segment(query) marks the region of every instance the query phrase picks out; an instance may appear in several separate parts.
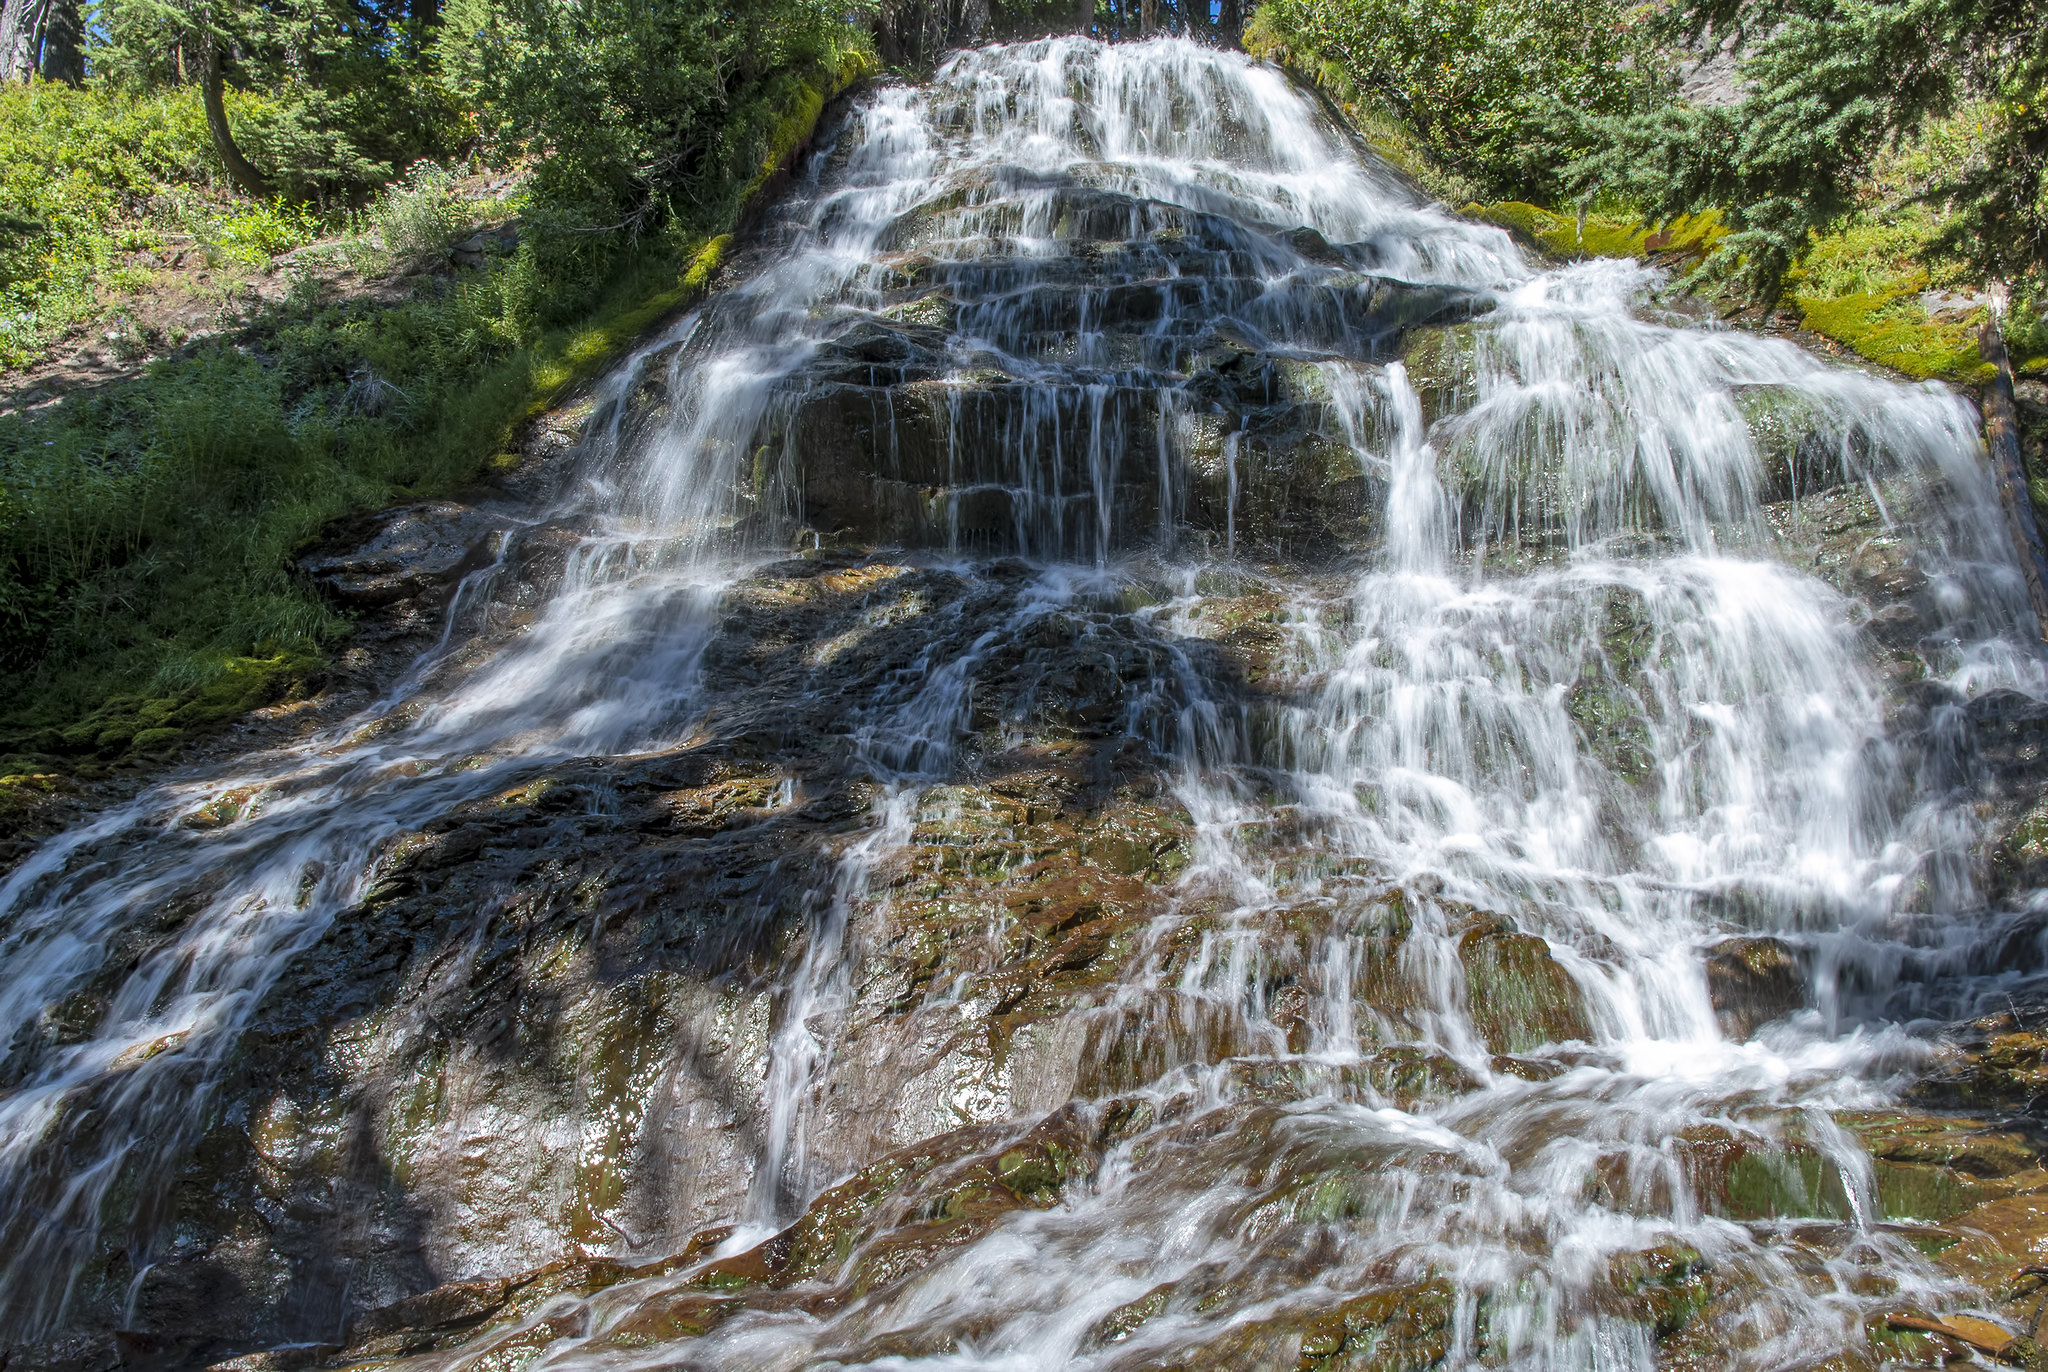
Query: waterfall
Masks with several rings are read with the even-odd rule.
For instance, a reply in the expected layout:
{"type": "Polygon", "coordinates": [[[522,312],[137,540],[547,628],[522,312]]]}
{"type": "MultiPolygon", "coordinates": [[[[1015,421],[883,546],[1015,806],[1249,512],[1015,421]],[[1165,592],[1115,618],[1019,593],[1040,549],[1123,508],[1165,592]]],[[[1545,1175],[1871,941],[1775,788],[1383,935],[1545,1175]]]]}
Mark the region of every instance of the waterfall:
{"type": "MultiPolygon", "coordinates": [[[[167,781],[39,849],[0,892],[0,1322],[21,1343],[136,1322],[172,1268],[250,1255],[245,1342],[339,1342],[347,1318],[438,1282],[507,1275],[576,1249],[645,1264],[403,1349],[438,1367],[1654,1366],[1678,1357],[1764,1369],[1868,1350],[1867,1322],[1900,1301],[1944,1308],[1977,1299],[1888,1213],[1848,1112],[1888,1109],[1930,1052],[1910,1023],[1999,1007],[2026,969],[1987,962],[1977,930],[2014,926],[2028,899],[1984,888],[1983,769],[1958,742],[1973,701],[2048,701],[2048,687],[1968,406],[1944,387],[1899,385],[1694,316],[1663,273],[1631,262],[1535,267],[1505,234],[1428,205],[1275,70],[1177,39],[1116,46],[1066,37],[957,53],[925,86],[885,85],[857,99],[743,256],[740,278],[650,341],[606,383],[563,503],[510,516],[496,563],[464,585],[439,644],[374,707],[309,739],[167,781]],[[565,768],[613,780],[703,754],[689,787],[762,783],[749,824],[815,824],[735,876],[756,908],[689,886],[615,897],[616,876],[562,885],[563,1027],[624,1012],[608,926],[673,906],[745,951],[634,1002],[660,1024],[616,1070],[598,1052],[522,1094],[489,1085],[515,1070],[474,1044],[418,1053],[491,955],[539,959],[541,939],[492,932],[519,902],[450,903],[396,951],[414,1011],[360,1007],[361,1036],[317,1039],[320,1079],[363,1093],[366,1146],[417,1232],[307,1264],[207,1213],[190,1178],[206,1139],[280,1136],[331,1152],[345,1122],[297,1125],[248,1065],[291,972],[419,886],[418,853],[513,844],[501,829],[449,846],[489,806],[530,819],[565,768]],[[1796,966],[1788,994],[1752,1018],[1716,998],[1708,963],[1740,946],[1796,966]],[[505,586],[547,532],[565,549],[543,604],[513,606],[505,586]],[[850,606],[817,643],[748,628],[836,595],[850,606]],[[816,863],[794,915],[755,890],[783,860],[816,863]],[[400,1138],[392,1063],[404,1057],[428,1123],[400,1138]],[[1016,788],[1043,774],[1095,799],[1062,810],[1016,788]],[[599,1200],[562,1200],[563,1178],[609,1171],[599,1200]]],[[[605,781],[563,814],[564,849],[638,842],[605,781]]]]}

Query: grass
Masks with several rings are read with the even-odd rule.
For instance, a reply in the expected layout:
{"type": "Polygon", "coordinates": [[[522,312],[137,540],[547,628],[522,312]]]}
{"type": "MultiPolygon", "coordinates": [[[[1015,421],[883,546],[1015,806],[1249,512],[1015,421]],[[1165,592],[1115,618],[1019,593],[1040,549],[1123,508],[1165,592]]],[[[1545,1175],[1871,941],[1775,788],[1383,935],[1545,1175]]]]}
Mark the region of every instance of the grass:
{"type": "Polygon", "coordinates": [[[363,302],[304,302],[280,308],[238,340],[217,341],[190,358],[159,365],[115,394],[44,415],[0,420],[0,481],[9,496],[4,545],[14,568],[0,583],[0,613],[11,612],[20,688],[4,721],[6,751],[105,758],[173,743],[192,727],[211,724],[300,691],[350,627],[290,576],[291,555],[330,521],[346,513],[451,493],[509,460],[518,429],[610,362],[659,319],[703,292],[727,241],[720,237],[673,252],[655,245],[622,265],[591,315],[508,345],[501,312],[521,270],[513,258],[441,295],[383,308],[363,302]],[[378,415],[350,412],[365,373],[393,388],[397,399],[378,415]]]}
{"type": "MultiPolygon", "coordinates": [[[[563,253],[531,219],[516,250],[490,255],[481,269],[413,277],[410,297],[341,296],[311,271],[235,330],[148,365],[136,378],[0,421],[0,774],[85,775],[129,755],[167,752],[197,732],[307,689],[352,625],[293,577],[293,555],[337,516],[454,493],[514,461],[521,428],[604,368],[660,320],[707,291],[731,237],[677,226],[606,252],[589,252],[587,234],[573,241],[583,279],[566,279],[563,253]],[[561,318],[562,299],[592,301],[561,318]]],[[[439,257],[476,222],[445,169],[418,166],[349,220],[348,233],[314,247],[370,273],[439,257]]],[[[216,250],[261,260],[311,238],[308,210],[225,200],[209,230],[216,250]]],[[[864,55],[799,92],[752,184],[764,185],[806,136],[831,94],[869,70],[864,55]]],[[[64,233],[78,249],[65,262],[90,261],[120,234],[142,235],[133,198],[82,212],[64,233]]],[[[87,308],[59,270],[21,278],[36,307],[31,335],[87,308]]],[[[151,214],[188,191],[207,192],[200,179],[154,183],[151,214]]],[[[96,138],[143,138],[146,111],[132,124],[109,123],[96,138]]],[[[138,162],[140,178],[173,164],[138,162]]]]}
{"type": "MultiPolygon", "coordinates": [[[[208,135],[198,92],[189,88],[145,96],[38,82],[0,84],[0,369],[31,364],[54,338],[101,313],[124,292],[147,284],[147,274],[134,266],[134,254],[161,249],[176,236],[226,260],[257,264],[312,239],[321,225],[306,207],[248,200],[231,192],[208,135]]],[[[230,93],[230,114],[260,105],[260,98],[230,93]]]]}

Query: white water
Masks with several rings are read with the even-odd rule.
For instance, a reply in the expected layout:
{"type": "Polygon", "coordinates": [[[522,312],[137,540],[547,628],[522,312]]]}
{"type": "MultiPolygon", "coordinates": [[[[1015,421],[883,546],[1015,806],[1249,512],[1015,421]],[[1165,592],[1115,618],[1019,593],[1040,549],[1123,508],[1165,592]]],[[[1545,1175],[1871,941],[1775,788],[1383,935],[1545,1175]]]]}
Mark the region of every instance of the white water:
{"type": "MultiPolygon", "coordinates": [[[[1770,475],[1744,406],[1759,395],[1793,407],[1876,500],[1919,490],[1909,537],[1939,609],[1928,664],[1961,697],[2002,687],[2046,694],[1967,408],[1940,388],[1898,388],[1749,335],[1647,317],[1652,274],[1615,262],[1537,273],[1502,235],[1423,206],[1340,139],[1274,71],[1173,40],[1119,48],[1066,39],[962,54],[928,87],[873,92],[783,216],[775,261],[671,331],[671,422],[643,441],[596,447],[579,500],[599,520],[540,622],[471,671],[423,670],[373,715],[223,776],[178,781],[45,847],[0,891],[0,1043],[91,977],[119,929],[177,899],[191,910],[174,937],[130,972],[95,1029],[10,1071],[0,1110],[0,1285],[13,1329],[39,1337],[61,1327],[68,1286],[109,1228],[144,1262],[166,1249],[164,1190],[204,1113],[213,1076],[270,984],[370,887],[391,837],[561,759],[651,750],[680,739],[717,691],[697,670],[724,589],[748,567],[748,530],[801,512],[794,480],[749,488],[750,463],[804,393],[803,372],[846,328],[915,294],[897,274],[914,257],[958,302],[944,350],[956,379],[992,367],[1021,387],[1001,451],[952,451],[951,530],[964,491],[1007,493],[1007,545],[1040,559],[1035,585],[962,656],[916,663],[858,721],[858,751],[884,792],[786,974],[761,1111],[769,1129],[752,1190],[732,1216],[764,1233],[832,1180],[810,1162],[813,1094],[852,992],[848,922],[874,906],[869,873],[907,839],[921,788],[955,770],[970,692],[991,648],[1037,618],[1132,579],[1179,579],[1190,591],[1138,615],[1168,642],[1193,631],[1195,557],[1160,568],[1137,559],[1177,543],[1175,416],[1192,355],[1222,331],[1320,369],[1338,429],[1383,500],[1383,538],[1346,590],[1305,578],[1294,589],[1297,687],[1259,723],[1181,664],[1156,685],[1177,718],[1156,737],[1202,838],[1178,899],[1222,912],[1194,959],[1175,967],[1163,938],[1096,1016],[1173,1002],[1245,1024],[1244,1042],[1327,1075],[1389,1043],[1421,1042],[1459,1061],[1480,1089],[1428,1108],[1310,1090],[1252,1124],[1214,1044],[1147,1089],[1181,1121],[1116,1150],[1093,1182],[835,1313],[746,1313],[693,1345],[625,1351],[602,1339],[650,1290],[608,1292],[546,1362],[720,1367],[1141,1365],[1293,1311],[1438,1276],[1458,1292],[1449,1361],[1600,1370],[1651,1365],[1650,1331],[1594,1299],[1612,1256],[1682,1242],[1748,1292],[1726,1365],[1774,1368],[1857,1342],[1872,1304],[1856,1277],[1872,1261],[1923,1302],[1965,1302],[1880,1220],[1863,1161],[1827,1111],[1882,1103],[1918,1049],[1819,982],[1817,1007],[1740,1044],[1722,1037],[1709,1004],[1701,950],[1736,927],[1799,934],[1824,966],[1957,936],[1984,904],[1968,880],[1966,798],[1922,783],[1888,732],[1886,695],[1847,597],[1785,558],[1762,501],[1770,475]],[[1705,1125],[1772,1138],[1792,1123],[1843,1175],[1850,1229],[1819,1256],[1792,1254],[1771,1229],[1701,1212],[1674,1141],[1705,1125]],[[1558,1075],[1522,1081],[1482,1041],[1457,950],[1472,906],[1542,936],[1584,994],[1589,1041],[1544,1049],[1558,1075]],[[1447,290],[1480,314],[1448,336],[1436,417],[1370,317],[1372,280],[1447,290]],[[1280,912],[1311,909],[1318,932],[1304,1052],[1269,1017],[1280,912]],[[1106,280],[1071,290],[1073,189],[1113,193],[1132,245],[1106,280]],[[1398,970],[1406,1008],[1374,1004],[1359,973],[1391,887],[1414,911],[1398,970]],[[1220,1308],[1186,1299],[1110,1348],[1087,1342],[1102,1316],[1166,1282],[1232,1287],[1220,1308]],[[1638,776],[1591,748],[1571,693],[1586,681],[1624,703],[1638,776]],[[1156,431],[1155,517],[1126,527],[1112,499],[1156,431]],[[1135,280],[1163,301],[1150,322],[1102,323],[1103,305],[1135,280]],[[1350,254],[1341,266],[1306,258],[1281,235],[1306,224],[1350,254]],[[891,1331],[938,1332],[923,1355],[857,1353],[891,1331]],[[1316,1212],[1274,1178],[1325,1177],[1342,1201],[1316,1212]],[[247,800],[217,828],[180,822],[230,792],[247,800]]],[[[1227,436],[1224,556],[1252,556],[1239,518],[1241,445],[1227,436]]]]}

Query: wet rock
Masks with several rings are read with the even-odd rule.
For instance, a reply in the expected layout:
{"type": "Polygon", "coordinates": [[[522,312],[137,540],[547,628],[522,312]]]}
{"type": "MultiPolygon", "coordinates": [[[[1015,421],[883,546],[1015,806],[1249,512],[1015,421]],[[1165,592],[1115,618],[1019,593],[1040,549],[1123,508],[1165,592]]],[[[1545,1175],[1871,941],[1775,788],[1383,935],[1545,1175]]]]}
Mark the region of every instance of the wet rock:
{"type": "Polygon", "coordinates": [[[1812,1003],[1804,956],[1781,938],[1763,936],[1727,939],[1709,948],[1705,961],[1710,1000],[1723,1033],[1734,1040],[1747,1040],[1762,1026],[1812,1003]]]}
{"type": "Polygon", "coordinates": [[[2022,812],[1993,846],[1993,862],[2006,889],[2029,890],[2048,884],[2048,801],[2037,801],[2022,812]]]}
{"type": "Polygon", "coordinates": [[[2043,1169],[2036,1144],[2028,1135],[1978,1119],[1887,1111],[1843,1113],[1837,1120],[1870,1155],[1879,1205],[1886,1219],[1944,1223],[1990,1202],[2048,1190],[2048,1170],[2043,1169]]]}
{"type": "Polygon", "coordinates": [[[1439,1279],[1360,1295],[1312,1318],[1301,1332],[1299,1366],[1305,1369],[1419,1369],[1442,1365],[1452,1352],[1452,1321],[1458,1300],[1451,1283],[1439,1279]]]}
{"type": "Polygon", "coordinates": [[[78,821],[88,811],[86,789],[68,775],[55,771],[28,770],[0,776],[0,875],[9,871],[44,839],[78,821]]]}
{"type": "Polygon", "coordinates": [[[1577,679],[1565,695],[1567,712],[1580,731],[1588,752],[1607,766],[1611,774],[1632,785],[1653,780],[1657,766],[1641,699],[1625,686],[1590,671],[1577,679]]]}
{"type": "Polygon", "coordinates": [[[1136,1004],[1120,1004],[1098,1011],[1088,1022],[1074,1089],[1086,1095],[1105,1095],[1142,1087],[1181,1067],[1214,1063],[1246,1053],[1252,1046],[1252,1031],[1238,1007],[1219,1003],[1210,998],[1173,991],[1157,991],[1140,997],[1136,1004]]]}
{"type": "Polygon", "coordinates": [[[1466,1002],[1475,1028],[1493,1053],[1521,1054],[1549,1043],[1590,1040],[1593,1036],[1577,984],[1555,959],[1542,938],[1522,933],[1506,920],[1488,916],[1459,937],[1458,954],[1467,981],[1466,1002]]]}
{"type": "Polygon", "coordinates": [[[1950,1026],[1942,1035],[1934,1063],[1924,1079],[1913,1088],[1914,1098],[1938,1106],[1966,1109],[2000,1109],[2033,1112],[2048,1098],[2048,1016],[2038,1010],[2026,1014],[2016,1010],[1950,1026]]]}
{"type": "MultiPolygon", "coordinates": [[[[330,1339],[353,1316],[362,1348],[440,1347],[512,1318],[521,1296],[493,1308],[502,1274],[580,1247],[631,1269],[733,1212],[750,1186],[774,1004],[768,974],[798,954],[847,841],[870,823],[875,793],[850,751],[849,729],[944,622],[964,651],[1012,616],[1031,574],[974,576],[843,556],[773,565],[733,589],[707,662],[731,687],[690,744],[641,757],[554,763],[392,839],[364,896],[280,980],[234,1054],[177,1190],[193,1258],[153,1269],[143,1291],[167,1320],[229,1272],[237,1294],[211,1298],[227,1348],[330,1339]],[[686,1152],[662,1122],[689,1120],[686,1152]],[[267,1292],[302,1291],[288,1311],[267,1292]]],[[[843,1176],[915,1140],[1063,1102],[1083,1072],[1131,1082],[1245,1050],[1242,1026],[1186,1041],[1114,1033],[1105,991],[1145,947],[1165,887],[1189,860],[1191,824],[1129,727],[1171,726],[1174,683],[1195,666],[1234,690],[1228,657],[1113,609],[1076,608],[994,641],[952,743],[975,762],[957,781],[928,788],[907,847],[873,875],[848,931],[863,977],[815,1114],[813,1166],[843,1176]],[[1094,1013],[1104,1027],[1096,1049],[1081,1028],[1094,1013]]],[[[983,1193],[938,1230],[907,1231],[878,1250],[862,1281],[883,1284],[1044,1189],[1032,1167],[994,1166],[983,1193]]],[[[257,798],[224,796],[194,811],[195,825],[230,825],[257,798]]],[[[86,1299],[119,1301],[134,1275],[114,1263],[86,1299]]],[[[703,1324],[728,1311],[709,1293],[672,1319],[703,1324]]],[[[65,1031],[53,1024],[13,1065],[60,1046],[65,1031]]]]}
{"type": "Polygon", "coordinates": [[[885,1157],[815,1199],[796,1223],[754,1249],[701,1266],[688,1278],[684,1292],[732,1294],[752,1302],[758,1293],[809,1284],[838,1288],[838,1296],[820,1295],[828,1302],[882,1288],[936,1260],[943,1252],[977,1238],[1002,1216],[1021,1208],[1044,1209],[1056,1203],[1069,1184],[1092,1177],[1119,1117],[1114,1110],[1070,1105],[1021,1132],[999,1126],[975,1126],[942,1134],[885,1157]]]}
{"type": "MultiPolygon", "coordinates": [[[[1263,555],[1328,559],[1372,544],[1379,482],[1347,444],[1319,364],[1299,360],[1325,327],[1333,365],[1348,366],[1393,348],[1407,331],[1470,313],[1468,293],[1370,275],[1371,245],[1329,245],[1311,228],[1273,239],[1203,213],[1103,189],[1058,185],[1040,207],[1050,220],[1025,223],[1017,201],[956,190],[904,214],[890,232],[891,268],[876,280],[894,299],[876,311],[839,317],[748,444],[757,453],[745,496],[767,530],[789,511],[797,525],[872,544],[1084,557],[1192,537],[1263,555]],[[962,234],[1043,233],[1049,222],[1056,252],[965,261],[926,255],[962,234]],[[1271,307],[1287,312],[1296,339],[1285,356],[1271,354],[1257,323],[1271,307]],[[1040,361],[1088,368],[1078,381],[1048,386],[1040,361]],[[1296,275],[1277,287],[1272,272],[1285,267],[1296,275]]],[[[618,426],[628,436],[664,422],[667,401],[660,386],[630,388],[618,426]]]]}
{"type": "Polygon", "coordinates": [[[1809,397],[1779,387],[1748,387],[1739,392],[1737,399],[1758,450],[1761,471],[1757,497],[1764,503],[1805,500],[1837,488],[1862,474],[1868,467],[1870,440],[1858,427],[1841,430],[1829,415],[1816,409],[1809,397]]]}
{"type": "Polygon", "coordinates": [[[213,1364],[209,1372],[302,1372],[306,1369],[319,1366],[343,1351],[341,1345],[309,1343],[292,1345],[250,1353],[213,1364]]]}
{"type": "MultiPolygon", "coordinates": [[[[2048,1284],[2042,1281],[2041,1270],[2048,1262],[2048,1195],[2029,1193],[1987,1203],[1962,1213],[1933,1234],[1934,1259],[1941,1268],[1981,1289],[2030,1341],[2040,1341],[2048,1332],[2048,1284]]],[[[2031,1360],[2033,1348],[2027,1347],[2016,1350],[2031,1360]]]]}
{"type": "Polygon", "coordinates": [[[1444,1053],[1417,1045],[1395,1045],[1378,1050],[1359,1063],[1330,1064],[1311,1059],[1244,1058],[1230,1063],[1232,1087],[1244,1100],[1282,1102],[1326,1094],[1356,1101],[1414,1111],[1478,1089],[1479,1082],[1468,1069],[1444,1053]]]}
{"type": "Polygon", "coordinates": [[[1621,1312],[1650,1327],[1659,1339],[1670,1339],[1691,1324],[1712,1299],[1713,1289],[1711,1266],[1699,1251],[1678,1243],[1668,1242],[1652,1248],[1614,1255],[1608,1263],[1608,1286],[1621,1312]]]}
{"type": "Polygon", "coordinates": [[[403,1331],[439,1333],[476,1325],[504,1308],[517,1284],[515,1278],[449,1283],[401,1301],[367,1312],[350,1324],[350,1344],[369,1343],[403,1331]]]}
{"type": "Polygon", "coordinates": [[[123,1366],[123,1350],[117,1334],[110,1332],[64,1338],[41,1344],[17,1345],[5,1349],[6,1367],[11,1372],[113,1372],[123,1366]]]}
{"type": "Polygon", "coordinates": [[[586,1297],[626,1280],[667,1275],[695,1255],[694,1245],[672,1258],[635,1268],[614,1260],[582,1258],[558,1261],[508,1278],[451,1282],[361,1315],[350,1323],[346,1348],[352,1362],[405,1356],[456,1346],[485,1324],[514,1322],[530,1316],[560,1296],[586,1297]]]}
{"type": "Polygon", "coordinates": [[[1798,1120],[1766,1125],[1760,1132],[1719,1126],[1694,1126],[1676,1136],[1676,1151],[1685,1181],[1703,1211],[1738,1220],[1798,1218],[1850,1220],[1856,1213],[1835,1162],[1803,1136],[1798,1120]]]}
{"type": "Polygon", "coordinates": [[[323,537],[324,545],[299,558],[299,568],[338,603],[357,608],[380,607],[433,590],[450,587],[465,574],[490,564],[505,529],[503,520],[467,506],[439,502],[386,512],[331,528],[323,537]]]}

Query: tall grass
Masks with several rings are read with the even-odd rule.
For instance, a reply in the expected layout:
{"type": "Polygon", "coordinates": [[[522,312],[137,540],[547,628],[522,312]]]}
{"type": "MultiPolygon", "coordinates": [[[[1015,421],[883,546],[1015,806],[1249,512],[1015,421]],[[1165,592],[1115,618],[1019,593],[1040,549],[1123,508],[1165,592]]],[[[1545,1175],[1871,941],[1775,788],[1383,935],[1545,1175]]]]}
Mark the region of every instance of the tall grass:
{"type": "Polygon", "coordinates": [[[225,681],[239,709],[309,669],[350,627],[290,574],[293,552],[341,513],[444,494],[471,481],[511,443],[519,424],[597,368],[703,283],[694,246],[652,238],[614,267],[597,309],[569,326],[534,327],[537,279],[530,248],[450,282],[429,278],[415,299],[393,306],[299,295],[256,322],[241,340],[218,339],[188,357],[155,362],[140,379],[48,412],[0,417],[0,669],[15,688],[0,713],[0,752],[118,753],[137,738],[159,743],[170,735],[148,719],[189,722],[225,681]],[[369,410],[351,399],[366,371],[392,387],[392,403],[369,410]]]}

